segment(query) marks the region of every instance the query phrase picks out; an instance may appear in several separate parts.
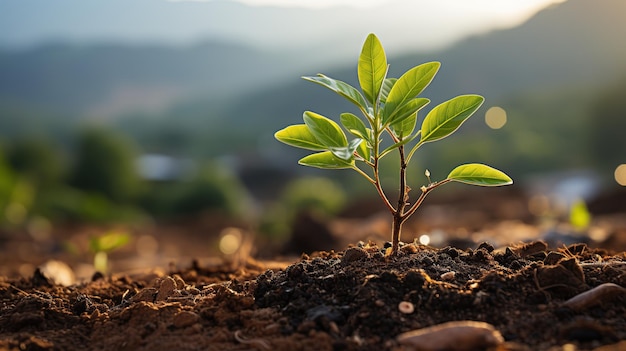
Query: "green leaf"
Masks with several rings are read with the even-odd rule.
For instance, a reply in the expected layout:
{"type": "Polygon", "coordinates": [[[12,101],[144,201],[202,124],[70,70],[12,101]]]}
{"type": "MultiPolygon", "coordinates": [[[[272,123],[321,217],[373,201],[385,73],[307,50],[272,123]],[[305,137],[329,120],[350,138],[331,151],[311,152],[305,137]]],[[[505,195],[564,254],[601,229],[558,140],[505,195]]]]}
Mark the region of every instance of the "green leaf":
{"type": "Polygon", "coordinates": [[[343,126],[347,130],[356,137],[367,140],[370,140],[369,130],[361,119],[355,115],[351,113],[342,113],[340,116],[340,121],[343,126]]]}
{"type": "Polygon", "coordinates": [[[333,91],[342,96],[353,103],[363,111],[368,111],[367,103],[361,93],[355,88],[345,82],[333,79],[322,74],[318,74],[318,77],[301,77],[304,79],[316,83],[325,87],[333,91]]]}
{"type": "Polygon", "coordinates": [[[513,183],[512,179],[507,175],[504,172],[483,164],[473,163],[471,164],[467,164],[461,165],[452,170],[448,176],[447,179],[468,184],[482,186],[498,186],[509,185],[513,183]]]}
{"type": "Polygon", "coordinates": [[[329,150],[337,157],[341,159],[346,161],[350,161],[353,157],[355,151],[364,139],[357,138],[350,141],[348,145],[344,147],[333,147],[329,150]]]}
{"type": "Polygon", "coordinates": [[[383,83],[382,87],[381,88],[380,101],[381,103],[385,103],[387,99],[389,93],[393,86],[397,81],[397,78],[386,78],[383,83]]]}
{"type": "Polygon", "coordinates": [[[402,75],[396,82],[391,89],[387,97],[383,111],[383,120],[391,120],[399,109],[408,101],[414,98],[422,92],[431,82],[440,67],[440,62],[430,62],[422,64],[411,69],[402,75]]]}
{"type": "Polygon", "coordinates": [[[361,88],[367,99],[372,105],[376,104],[388,68],[386,56],[382,45],[377,37],[373,34],[369,34],[362,48],[358,64],[358,77],[361,88]]]}
{"type": "Polygon", "coordinates": [[[354,165],[354,161],[346,161],[341,159],[337,157],[330,151],[324,151],[326,152],[317,153],[307,156],[299,160],[298,163],[302,165],[307,166],[324,169],[339,169],[352,168],[354,165]]]}
{"type": "Polygon", "coordinates": [[[371,157],[371,154],[372,150],[367,141],[365,141],[360,143],[356,151],[365,161],[370,161],[371,157]]]}
{"type": "Polygon", "coordinates": [[[89,243],[90,250],[95,253],[100,252],[109,252],[121,247],[127,244],[130,240],[130,235],[126,233],[122,232],[109,232],[101,236],[90,238],[89,243]]]}
{"type": "Polygon", "coordinates": [[[298,125],[291,125],[275,133],[274,137],[279,141],[291,146],[310,150],[319,151],[328,149],[321,142],[316,139],[310,131],[307,125],[303,124],[298,125]]]}
{"type": "Polygon", "coordinates": [[[417,113],[413,113],[407,118],[402,119],[400,122],[396,123],[390,125],[390,128],[396,137],[397,137],[401,140],[405,139],[412,134],[415,128],[417,121],[417,113]]]}
{"type": "Polygon", "coordinates": [[[587,207],[584,201],[580,199],[578,199],[571,205],[570,209],[569,218],[569,222],[577,229],[582,230],[589,227],[589,225],[591,222],[592,216],[587,207]]]}
{"type": "Polygon", "coordinates": [[[415,98],[408,101],[405,105],[401,107],[391,120],[387,121],[383,120],[383,126],[386,126],[388,124],[396,124],[400,123],[405,119],[410,117],[415,114],[422,108],[428,104],[431,100],[424,98],[415,98]]]}
{"type": "Polygon", "coordinates": [[[421,131],[422,137],[420,141],[422,143],[434,141],[441,139],[451,134],[458,129],[463,122],[468,118],[482,105],[484,98],[478,95],[462,95],[456,97],[441,104],[432,109],[425,118],[422,124],[421,131]]]}
{"type": "Polygon", "coordinates": [[[337,123],[323,116],[313,112],[305,111],[303,117],[305,123],[313,136],[322,144],[328,148],[339,148],[348,146],[348,142],[346,136],[343,131],[337,123]]]}

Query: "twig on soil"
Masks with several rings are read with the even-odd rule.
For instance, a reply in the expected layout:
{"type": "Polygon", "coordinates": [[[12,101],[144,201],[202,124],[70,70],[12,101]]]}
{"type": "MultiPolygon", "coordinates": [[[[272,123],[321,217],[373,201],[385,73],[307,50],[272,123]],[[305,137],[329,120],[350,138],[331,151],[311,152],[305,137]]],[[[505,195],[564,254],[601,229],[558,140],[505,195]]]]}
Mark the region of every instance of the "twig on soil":
{"type": "Polygon", "coordinates": [[[256,346],[261,349],[270,350],[271,348],[268,342],[264,339],[260,338],[248,339],[241,336],[241,330],[237,330],[234,334],[234,339],[235,337],[236,341],[242,344],[248,344],[256,346]]]}
{"type": "Polygon", "coordinates": [[[15,286],[11,284],[8,285],[19,293],[26,295],[30,295],[28,293],[23,290],[18,288],[15,286]]]}
{"type": "Polygon", "coordinates": [[[568,307],[574,310],[583,310],[589,307],[593,306],[620,295],[626,295],[626,289],[614,283],[604,283],[594,288],[579,294],[571,298],[563,303],[563,306],[568,307]]]}
{"type": "Polygon", "coordinates": [[[579,263],[580,266],[589,267],[596,267],[615,266],[626,266],[626,262],[610,261],[606,261],[602,262],[585,262],[579,263]]]}

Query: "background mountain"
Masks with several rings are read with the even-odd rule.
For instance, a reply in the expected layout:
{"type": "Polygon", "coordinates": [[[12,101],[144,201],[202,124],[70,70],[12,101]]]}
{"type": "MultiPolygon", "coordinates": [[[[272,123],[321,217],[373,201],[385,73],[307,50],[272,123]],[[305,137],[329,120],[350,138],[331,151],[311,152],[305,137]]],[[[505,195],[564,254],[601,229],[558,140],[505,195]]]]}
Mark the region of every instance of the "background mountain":
{"type": "Polygon", "coordinates": [[[55,111],[109,117],[130,110],[152,110],[165,107],[177,100],[201,95],[218,99],[237,91],[250,91],[263,85],[266,80],[277,80],[300,65],[300,62],[279,53],[270,53],[239,45],[212,41],[187,47],[170,47],[147,45],[98,44],[88,45],[51,44],[16,52],[0,51],[0,98],[27,105],[44,107],[55,111]]]}
{"type": "MultiPolygon", "coordinates": [[[[249,161],[265,158],[286,164],[298,155],[272,140],[272,132],[288,124],[298,123],[303,110],[312,110],[333,117],[352,107],[321,87],[297,79],[302,75],[313,75],[320,72],[356,85],[356,62],[358,51],[347,64],[323,64],[323,57],[333,53],[320,51],[313,55],[302,55],[295,51],[272,51],[223,42],[208,41],[198,45],[172,46],[116,44],[47,44],[28,49],[0,51],[0,132],[8,139],[37,131],[64,136],[86,120],[102,120],[132,135],[146,151],[186,153],[203,158],[234,154],[249,161]]],[[[468,123],[455,141],[430,148],[437,157],[427,161],[440,163],[485,159],[523,173],[561,168],[586,168],[596,157],[589,126],[593,118],[593,105],[602,92],[626,77],[626,46],[622,45],[626,29],[626,3],[620,0],[570,0],[542,11],[521,26],[473,37],[440,51],[389,56],[392,77],[415,65],[430,60],[442,61],[442,69],[425,93],[436,104],[459,94],[481,93],[488,99],[485,108],[499,104],[509,112],[509,123],[501,130],[489,132],[478,116],[468,123]]],[[[407,33],[407,37],[423,35],[407,33]]]]}

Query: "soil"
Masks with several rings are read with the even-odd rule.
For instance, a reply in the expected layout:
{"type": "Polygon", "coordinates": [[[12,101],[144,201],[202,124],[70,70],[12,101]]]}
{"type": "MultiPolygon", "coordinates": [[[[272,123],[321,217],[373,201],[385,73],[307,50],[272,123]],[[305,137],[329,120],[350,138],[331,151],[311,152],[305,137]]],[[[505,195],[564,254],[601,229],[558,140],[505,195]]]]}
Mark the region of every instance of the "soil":
{"type": "Polygon", "coordinates": [[[540,241],[530,243],[496,248],[487,243],[463,250],[451,247],[433,248],[414,243],[404,244],[396,257],[385,256],[386,248],[361,242],[340,252],[324,251],[306,255],[292,263],[260,262],[249,259],[242,263],[225,262],[205,264],[195,261],[183,269],[157,270],[106,276],[97,273],[89,282],[67,286],[53,283],[51,277],[38,268],[30,278],[0,278],[0,350],[451,350],[626,350],[626,254],[577,244],[553,248],[540,241]],[[449,329],[444,336],[452,342],[431,341],[421,346],[408,346],[400,342],[398,335],[450,321],[487,322],[505,342],[488,343],[479,330],[470,330],[468,335],[458,337],[449,329]]]}
{"type": "Polygon", "coordinates": [[[433,247],[412,243],[403,244],[397,257],[387,257],[388,213],[362,200],[348,212],[362,217],[341,217],[330,222],[314,216],[297,217],[291,238],[282,248],[238,228],[244,239],[237,253],[224,260],[218,248],[223,227],[246,228],[220,215],[206,215],[132,229],[133,243],[109,254],[110,274],[94,273],[88,246],[89,238],[111,229],[82,226],[55,226],[52,231],[38,230],[27,232],[0,231],[0,350],[406,350],[614,351],[626,349],[626,191],[588,203],[594,219],[591,227],[582,234],[554,223],[546,225],[528,211],[530,199],[522,195],[493,191],[487,196],[464,192],[466,198],[432,199],[405,227],[406,239],[428,232],[433,247]],[[278,253],[297,255],[280,260],[278,253]]]}

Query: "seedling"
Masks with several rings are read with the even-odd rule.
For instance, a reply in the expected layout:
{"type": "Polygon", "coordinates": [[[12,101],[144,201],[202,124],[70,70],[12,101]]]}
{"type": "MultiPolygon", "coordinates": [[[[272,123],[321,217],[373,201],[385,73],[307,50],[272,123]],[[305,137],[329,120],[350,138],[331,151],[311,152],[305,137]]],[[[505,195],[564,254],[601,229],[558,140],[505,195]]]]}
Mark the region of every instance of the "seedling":
{"type": "Polygon", "coordinates": [[[108,269],[108,253],[114,250],[124,246],[130,241],[130,235],[124,232],[110,231],[101,236],[91,237],[89,241],[89,247],[94,255],[94,269],[102,273],[106,273],[108,269]]]}
{"type": "Polygon", "coordinates": [[[433,189],[453,181],[481,186],[499,186],[512,184],[512,179],[503,172],[489,166],[477,163],[463,164],[453,169],[444,180],[431,181],[429,170],[424,171],[428,182],[420,187],[420,193],[414,203],[409,202],[411,188],[407,183],[407,167],[416,151],[424,144],[442,139],[453,133],[482,105],[484,98],[478,95],[460,95],[440,104],[427,113],[420,128],[416,130],[418,112],[429,103],[429,99],[418,97],[433,79],[440,66],[440,62],[428,62],[412,68],[396,79],[387,77],[388,67],[386,56],[380,41],[374,34],[370,34],[363,45],[358,64],[358,78],[361,91],[346,83],[320,74],[314,77],[303,77],[303,79],[316,83],[333,91],[354,104],[362,114],[362,118],[350,113],[341,113],[340,123],[354,139],[349,140],[341,127],[335,121],[309,110],[303,113],[304,124],[291,125],[275,133],[275,138],[285,144],[317,152],[298,160],[301,165],[325,169],[352,169],[369,181],[375,188],[393,218],[391,255],[397,255],[403,224],[418,208],[433,189]],[[393,152],[397,152],[399,156],[399,196],[395,207],[383,188],[380,174],[380,159],[393,152]]]}

